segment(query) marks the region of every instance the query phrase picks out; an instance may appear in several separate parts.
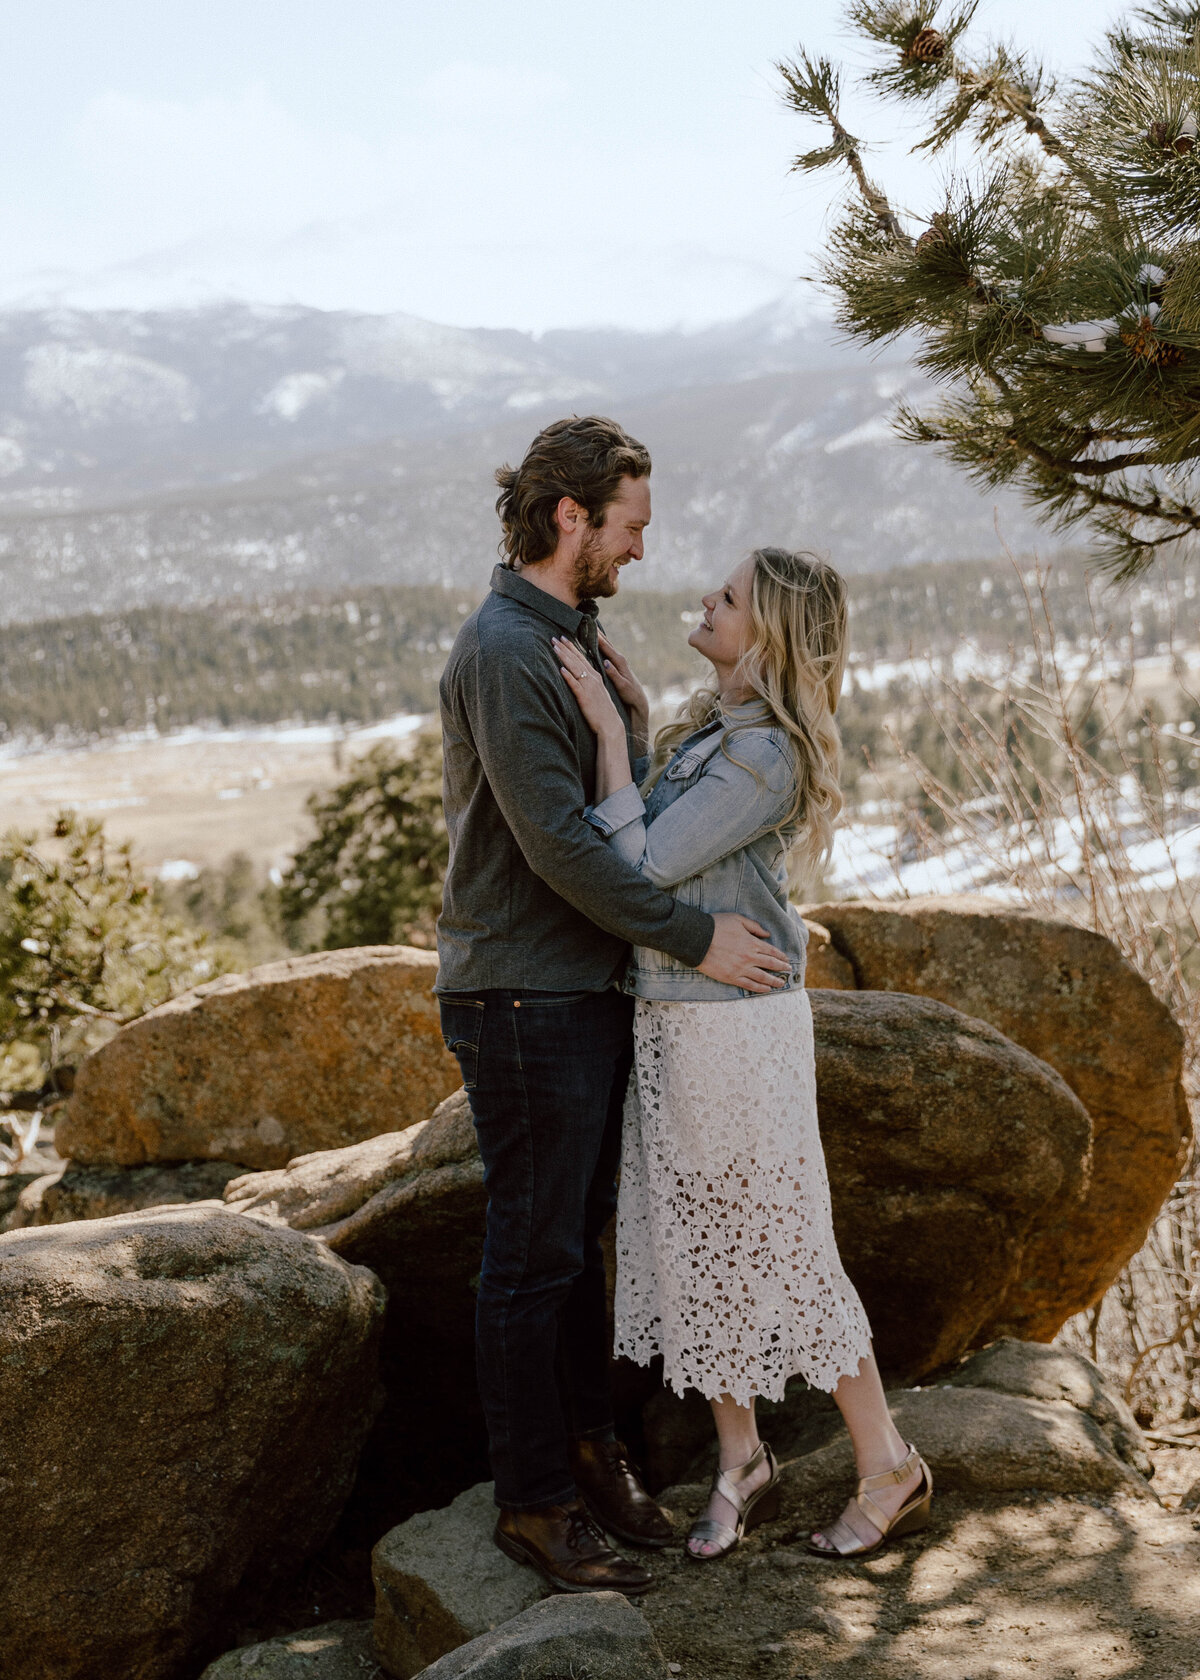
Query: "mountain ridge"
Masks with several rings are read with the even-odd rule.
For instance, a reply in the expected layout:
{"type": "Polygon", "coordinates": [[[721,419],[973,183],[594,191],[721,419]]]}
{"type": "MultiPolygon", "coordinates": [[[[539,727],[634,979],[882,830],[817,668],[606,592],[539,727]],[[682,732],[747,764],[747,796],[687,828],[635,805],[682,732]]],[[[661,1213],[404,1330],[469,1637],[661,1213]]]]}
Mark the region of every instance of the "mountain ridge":
{"type": "Polygon", "coordinates": [[[0,622],[169,601],[185,605],[294,588],[476,581],[496,550],[494,467],[519,456],[538,427],[564,412],[614,412],[654,454],[655,519],[644,585],[664,589],[703,581],[755,542],[820,548],[850,572],[916,561],[997,553],[994,509],[1014,550],[1049,542],[1011,494],[983,495],[933,451],[897,443],[887,418],[897,397],[928,403],[931,384],[903,359],[872,361],[785,299],[738,321],[688,333],[577,331],[542,334],[444,327],[414,318],[235,304],[164,312],[11,311],[0,313],[0,622]]]}

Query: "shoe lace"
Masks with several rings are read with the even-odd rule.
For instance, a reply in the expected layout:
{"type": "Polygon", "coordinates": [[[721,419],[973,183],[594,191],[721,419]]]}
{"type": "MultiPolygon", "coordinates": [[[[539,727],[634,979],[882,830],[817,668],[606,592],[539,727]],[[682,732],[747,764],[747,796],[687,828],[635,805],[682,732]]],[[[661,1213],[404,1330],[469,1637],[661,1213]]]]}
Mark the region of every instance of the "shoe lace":
{"type": "Polygon", "coordinates": [[[618,1442],[604,1443],[602,1459],[608,1477],[615,1481],[625,1475],[632,1474],[632,1469],[625,1446],[618,1442]]]}
{"type": "Polygon", "coordinates": [[[604,1536],[582,1503],[568,1510],[567,1544],[572,1550],[579,1551],[583,1550],[583,1542],[590,1541],[595,1545],[604,1545],[604,1536]]]}

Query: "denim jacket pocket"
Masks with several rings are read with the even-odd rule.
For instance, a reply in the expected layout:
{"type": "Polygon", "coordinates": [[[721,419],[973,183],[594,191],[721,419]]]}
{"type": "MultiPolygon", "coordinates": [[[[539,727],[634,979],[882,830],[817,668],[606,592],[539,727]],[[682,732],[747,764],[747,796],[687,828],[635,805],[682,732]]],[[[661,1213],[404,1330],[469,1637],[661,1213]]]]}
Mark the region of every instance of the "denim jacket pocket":
{"type": "Polygon", "coordinates": [[[448,1051],[455,1056],[460,1068],[465,1089],[469,1091],[477,1087],[479,1047],[486,1005],[482,999],[474,999],[441,997],[440,1008],[443,1041],[448,1051]]]}
{"type": "Polygon", "coordinates": [[[669,763],[663,773],[664,779],[669,782],[684,782],[695,778],[700,772],[709,755],[695,750],[690,750],[679,754],[669,763]]]}

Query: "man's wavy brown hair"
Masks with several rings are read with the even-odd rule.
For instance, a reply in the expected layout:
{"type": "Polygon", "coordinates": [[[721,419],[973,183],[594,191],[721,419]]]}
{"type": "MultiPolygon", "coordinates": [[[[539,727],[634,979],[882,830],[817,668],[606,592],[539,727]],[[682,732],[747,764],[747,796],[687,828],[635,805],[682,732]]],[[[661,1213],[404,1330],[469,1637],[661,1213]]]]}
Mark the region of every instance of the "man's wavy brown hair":
{"type": "Polygon", "coordinates": [[[587,513],[592,528],[602,526],[606,509],[617,495],[622,478],[643,478],[651,473],[649,451],[613,420],[598,416],[575,417],[553,422],[536,436],[517,469],[504,465],[494,475],[501,492],[495,505],[504,531],[500,546],[509,566],[532,564],[550,557],[558,543],[555,511],[562,497],[572,497],[587,513]]]}

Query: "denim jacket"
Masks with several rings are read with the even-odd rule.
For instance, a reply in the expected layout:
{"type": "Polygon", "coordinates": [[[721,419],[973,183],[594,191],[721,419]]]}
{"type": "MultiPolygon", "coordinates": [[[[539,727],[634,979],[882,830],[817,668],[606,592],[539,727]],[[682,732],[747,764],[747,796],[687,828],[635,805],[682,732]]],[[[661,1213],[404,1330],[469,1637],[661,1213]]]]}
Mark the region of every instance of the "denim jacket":
{"type": "MultiPolygon", "coordinates": [[[[762,715],[756,703],[735,707],[681,742],[645,801],[634,784],[622,787],[584,815],[639,872],[682,902],[709,912],[740,912],[765,927],[772,944],[792,961],[788,988],[803,987],[807,931],[788,901],[784,851],[777,828],[794,797],[794,762],[784,731],[765,721],[738,730],[725,754],[721,744],[732,727],[762,715]]],[[[728,1001],[760,995],[712,979],[661,951],[635,945],[623,989],[643,998],[685,1001],[728,1001]]]]}

